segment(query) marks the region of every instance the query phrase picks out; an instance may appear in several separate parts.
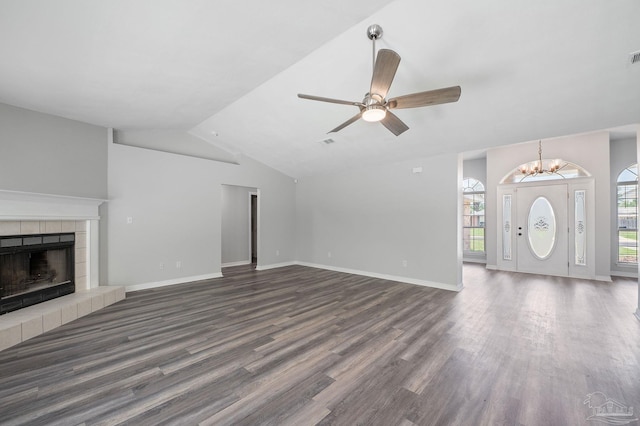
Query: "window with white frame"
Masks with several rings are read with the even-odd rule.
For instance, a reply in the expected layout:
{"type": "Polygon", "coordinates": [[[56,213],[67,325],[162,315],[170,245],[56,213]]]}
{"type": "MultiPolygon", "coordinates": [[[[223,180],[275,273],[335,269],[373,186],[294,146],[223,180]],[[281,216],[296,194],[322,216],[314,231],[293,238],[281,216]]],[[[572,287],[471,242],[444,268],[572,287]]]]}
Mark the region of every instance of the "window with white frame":
{"type": "Polygon", "coordinates": [[[463,183],[463,249],[466,254],[485,254],[485,188],[481,181],[474,178],[464,178],[463,183]]]}
{"type": "Polygon", "coordinates": [[[617,201],[618,253],[617,260],[619,264],[637,265],[638,261],[638,232],[637,228],[638,208],[638,164],[633,164],[625,169],[618,175],[617,182],[617,201]]]}

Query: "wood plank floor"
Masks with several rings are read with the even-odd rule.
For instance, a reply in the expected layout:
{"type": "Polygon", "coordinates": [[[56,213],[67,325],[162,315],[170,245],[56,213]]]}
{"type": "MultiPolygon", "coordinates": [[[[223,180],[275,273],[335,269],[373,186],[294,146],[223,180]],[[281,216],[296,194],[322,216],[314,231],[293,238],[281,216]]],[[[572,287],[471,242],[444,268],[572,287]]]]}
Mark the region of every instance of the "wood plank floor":
{"type": "Polygon", "coordinates": [[[298,266],[260,272],[244,267],[225,269],[225,278],[131,293],[125,300],[0,353],[0,425],[111,425],[115,424],[290,425],[589,425],[590,408],[583,403],[590,393],[599,392],[640,412],[640,322],[633,315],[637,294],[637,281],[621,279],[608,283],[489,271],[480,265],[464,265],[465,289],[458,293],[298,266]]]}

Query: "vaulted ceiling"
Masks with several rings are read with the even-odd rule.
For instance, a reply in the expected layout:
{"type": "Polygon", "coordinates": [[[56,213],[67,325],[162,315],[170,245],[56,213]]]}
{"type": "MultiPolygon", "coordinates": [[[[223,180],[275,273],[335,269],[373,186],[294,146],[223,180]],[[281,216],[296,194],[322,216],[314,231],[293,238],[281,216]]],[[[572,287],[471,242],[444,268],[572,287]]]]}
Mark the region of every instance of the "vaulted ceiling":
{"type": "Polygon", "coordinates": [[[249,156],[295,178],[422,156],[478,150],[489,147],[636,124],[640,122],[640,64],[630,65],[629,53],[640,50],[640,3],[636,0],[545,0],[534,2],[518,0],[374,0],[326,1],[136,0],[87,1],[83,0],[2,0],[0,8],[0,102],[116,129],[132,144],[211,158],[211,152],[219,152],[222,158],[249,156]],[[463,88],[459,102],[395,112],[411,128],[397,138],[378,123],[357,122],[337,133],[326,133],[358,112],[357,107],[301,100],[297,93],[360,101],[369,89],[372,67],[372,47],[365,30],[372,23],[380,24],[385,32],[376,47],[395,50],[402,58],[389,96],[459,85],[463,88]]]}

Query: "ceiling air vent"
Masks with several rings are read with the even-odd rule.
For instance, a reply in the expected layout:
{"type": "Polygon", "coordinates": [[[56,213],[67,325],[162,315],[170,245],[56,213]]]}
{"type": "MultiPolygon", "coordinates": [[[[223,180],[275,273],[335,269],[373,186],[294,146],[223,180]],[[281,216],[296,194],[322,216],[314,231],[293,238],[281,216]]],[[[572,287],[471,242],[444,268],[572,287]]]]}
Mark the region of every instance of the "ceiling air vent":
{"type": "Polygon", "coordinates": [[[640,64],[640,50],[638,51],[629,53],[629,60],[630,64],[634,65],[635,64],[640,64]]]}
{"type": "Polygon", "coordinates": [[[332,144],[336,141],[335,140],[331,138],[328,138],[321,141],[321,142],[328,145],[331,144],[332,144]]]}

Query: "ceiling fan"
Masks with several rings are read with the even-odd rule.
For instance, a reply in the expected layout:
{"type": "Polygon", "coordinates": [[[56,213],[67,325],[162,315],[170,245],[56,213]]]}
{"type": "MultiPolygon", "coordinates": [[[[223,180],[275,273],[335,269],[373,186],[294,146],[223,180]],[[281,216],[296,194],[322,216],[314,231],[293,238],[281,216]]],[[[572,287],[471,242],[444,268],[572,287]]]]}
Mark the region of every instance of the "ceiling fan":
{"type": "Polygon", "coordinates": [[[375,24],[368,27],[367,36],[373,43],[373,73],[369,92],[365,96],[362,102],[348,101],[310,95],[298,94],[299,98],[332,103],[355,106],[359,108],[359,113],[327,133],[338,132],[361,118],[366,121],[373,122],[379,121],[397,137],[410,128],[389,110],[395,109],[412,108],[455,102],[459,99],[461,92],[460,86],[456,86],[404,95],[386,100],[386,97],[400,62],[400,56],[394,51],[387,49],[381,49],[376,56],[375,41],[382,37],[382,29],[379,25],[375,24]]]}

